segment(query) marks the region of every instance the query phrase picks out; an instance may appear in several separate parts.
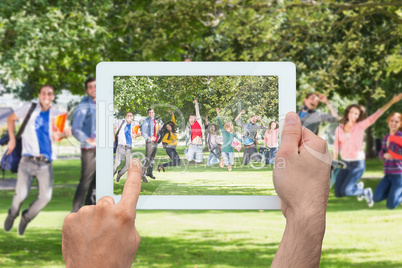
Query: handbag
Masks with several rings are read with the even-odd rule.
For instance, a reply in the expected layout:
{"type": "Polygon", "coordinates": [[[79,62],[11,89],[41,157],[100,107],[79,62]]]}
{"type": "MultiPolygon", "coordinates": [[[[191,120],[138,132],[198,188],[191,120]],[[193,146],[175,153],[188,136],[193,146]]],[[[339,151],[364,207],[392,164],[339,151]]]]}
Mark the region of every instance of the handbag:
{"type": "Polygon", "coordinates": [[[117,153],[116,152],[118,144],[118,136],[121,129],[124,123],[124,120],[123,120],[117,132],[116,131],[113,147],[113,153],[117,153]]]}
{"type": "Polygon", "coordinates": [[[242,146],[240,142],[235,138],[234,138],[232,143],[231,146],[238,151],[240,151],[242,146]]]}
{"type": "MultiPolygon", "coordinates": [[[[12,154],[7,155],[8,151],[8,148],[5,152],[2,157],[0,165],[2,170],[3,170],[3,176],[5,170],[9,170],[13,173],[17,173],[19,164],[22,154],[22,139],[21,137],[30,118],[33,111],[36,107],[38,103],[32,103],[32,104],[19,130],[16,135],[16,145],[14,149],[11,153],[12,154]]],[[[8,133],[4,135],[0,141],[0,145],[6,144],[9,142],[9,138],[8,133]]]]}

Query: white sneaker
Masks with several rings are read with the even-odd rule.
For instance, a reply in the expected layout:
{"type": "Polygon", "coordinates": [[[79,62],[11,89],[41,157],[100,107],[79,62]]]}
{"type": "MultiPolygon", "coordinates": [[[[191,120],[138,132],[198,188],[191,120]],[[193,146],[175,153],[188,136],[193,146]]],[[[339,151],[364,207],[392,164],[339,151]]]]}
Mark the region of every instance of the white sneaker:
{"type": "MultiPolygon", "coordinates": [[[[359,190],[363,190],[364,188],[364,183],[362,182],[357,183],[356,185],[359,190]]],[[[364,198],[364,193],[363,195],[357,196],[357,200],[360,201],[362,201],[364,198]]]]}
{"type": "Polygon", "coordinates": [[[366,200],[369,207],[372,207],[374,203],[373,199],[373,195],[372,190],[371,188],[367,188],[365,189],[364,190],[364,197],[366,200]]]}

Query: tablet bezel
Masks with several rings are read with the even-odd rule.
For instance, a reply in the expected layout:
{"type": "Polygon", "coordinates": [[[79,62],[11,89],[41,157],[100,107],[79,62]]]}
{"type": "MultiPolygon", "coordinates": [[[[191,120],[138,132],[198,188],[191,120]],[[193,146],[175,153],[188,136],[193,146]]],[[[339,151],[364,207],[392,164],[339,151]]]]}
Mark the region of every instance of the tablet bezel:
{"type": "MultiPolygon", "coordinates": [[[[283,120],[287,112],[296,110],[296,66],[291,62],[100,62],[96,68],[97,90],[97,120],[96,131],[97,141],[96,182],[97,186],[96,197],[97,201],[104,196],[112,196],[117,204],[122,196],[114,194],[112,137],[113,109],[113,81],[115,76],[242,76],[246,75],[255,76],[278,76],[280,134],[282,130],[283,120]]],[[[276,196],[222,195],[141,195],[138,200],[137,209],[150,210],[267,210],[275,210],[280,209],[280,199],[276,196]]]]}

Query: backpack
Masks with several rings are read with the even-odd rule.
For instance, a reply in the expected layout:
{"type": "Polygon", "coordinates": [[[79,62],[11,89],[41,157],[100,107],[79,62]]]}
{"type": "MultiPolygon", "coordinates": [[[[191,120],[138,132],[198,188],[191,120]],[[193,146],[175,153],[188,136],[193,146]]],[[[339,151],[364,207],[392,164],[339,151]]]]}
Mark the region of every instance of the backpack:
{"type": "Polygon", "coordinates": [[[115,138],[113,146],[113,153],[116,153],[117,148],[118,144],[118,136],[121,129],[125,121],[123,120],[118,130],[115,135],[115,138]]]}
{"type": "MultiPolygon", "coordinates": [[[[32,103],[30,108],[18,132],[15,137],[16,139],[16,145],[14,149],[10,155],[7,155],[8,151],[8,148],[5,152],[1,160],[0,165],[3,172],[3,178],[4,176],[4,171],[9,169],[12,173],[16,173],[18,170],[19,163],[21,159],[22,155],[22,139],[21,137],[30,118],[32,113],[36,107],[38,103],[32,103]]],[[[0,145],[4,145],[8,143],[9,141],[9,136],[7,131],[0,140],[0,145]]]]}

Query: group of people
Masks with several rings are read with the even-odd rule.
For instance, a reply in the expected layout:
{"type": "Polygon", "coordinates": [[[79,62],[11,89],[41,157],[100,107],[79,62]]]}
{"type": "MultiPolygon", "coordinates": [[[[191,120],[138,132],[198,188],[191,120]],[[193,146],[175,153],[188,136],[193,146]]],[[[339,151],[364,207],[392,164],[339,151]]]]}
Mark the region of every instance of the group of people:
{"type": "MultiPolygon", "coordinates": [[[[264,146],[267,152],[267,163],[272,164],[278,147],[279,125],[276,121],[272,121],[267,129],[260,116],[253,115],[247,123],[242,122],[241,116],[246,113],[243,109],[234,121],[242,128],[242,137],[238,136],[234,131],[234,126],[232,122],[228,121],[223,124],[221,120],[219,107],[216,109],[219,126],[208,123],[208,116],[206,116],[205,128],[200,114],[198,101],[194,100],[195,115],[190,115],[188,124],[185,130],[185,134],[188,140],[188,147],[184,151],[186,159],[198,163],[203,163],[203,156],[204,136],[206,145],[210,153],[206,164],[210,166],[218,164],[222,167],[226,166],[230,172],[235,162],[234,152],[234,148],[241,148],[241,143],[244,143],[243,165],[248,165],[251,160],[260,161],[263,159],[257,150],[257,135],[259,130],[265,130],[264,141],[264,146]],[[221,129],[223,141],[220,140],[219,133],[221,129]],[[256,122],[261,121],[261,125],[256,122]]],[[[143,182],[148,182],[147,177],[154,179],[153,168],[158,145],[158,141],[160,141],[171,161],[158,165],[157,170],[165,172],[165,167],[180,166],[182,162],[179,155],[176,150],[178,138],[176,123],[174,113],[170,110],[171,119],[161,127],[155,119],[155,114],[154,110],[150,108],[147,112],[147,116],[143,123],[140,131],[134,131],[132,122],[133,112],[126,112],[126,120],[117,120],[114,125],[114,136],[118,138],[114,167],[114,174],[117,173],[116,182],[120,180],[121,176],[128,170],[128,164],[132,158],[132,140],[141,136],[145,139],[145,157],[143,166],[142,179],[143,182]],[[118,171],[124,154],[126,161],[124,166],[118,171]]]]}
{"type": "Polygon", "coordinates": [[[364,107],[358,104],[354,104],[347,106],[341,119],[325,95],[320,95],[316,93],[310,93],[305,97],[302,109],[298,111],[302,125],[317,134],[321,122],[341,122],[335,131],[335,139],[333,149],[333,159],[337,161],[339,152],[342,162],[346,164],[346,168],[341,168],[335,172],[335,196],[339,198],[346,196],[357,196],[359,201],[365,199],[370,207],[375,203],[387,199],[387,208],[392,209],[398,206],[402,203],[402,143],[398,139],[402,134],[402,114],[396,112],[391,114],[386,120],[389,127],[389,134],[385,135],[382,141],[382,147],[380,151],[380,157],[384,162],[384,170],[385,176],[377,186],[373,194],[372,188],[364,188],[364,183],[360,180],[366,168],[365,161],[365,154],[363,148],[365,130],[375,123],[377,119],[393,105],[402,99],[402,93],[396,95],[387,103],[373,114],[366,118],[366,113],[364,107]],[[320,101],[325,103],[332,114],[321,113],[316,109],[320,101]]]}
{"type": "Polygon", "coordinates": [[[18,168],[18,176],[13,199],[4,224],[4,231],[9,232],[13,226],[15,220],[20,214],[20,210],[23,203],[28,196],[34,177],[38,180],[38,197],[30,204],[29,208],[22,212],[20,222],[18,226],[18,234],[23,235],[27,226],[48,203],[51,199],[54,179],[52,164],[55,157],[54,143],[72,135],[81,143],[81,177],[74,196],[72,212],[76,212],[84,205],[95,205],[96,172],[96,79],[88,78],[85,82],[85,89],[86,95],[75,109],[71,128],[65,127],[63,132],[53,126],[55,118],[63,113],[51,105],[55,97],[53,86],[46,84],[39,89],[38,102],[26,103],[9,116],[7,122],[9,141],[7,145],[7,155],[11,153],[16,147],[15,122],[22,119],[26,124],[22,136],[22,156],[18,168]]]}

